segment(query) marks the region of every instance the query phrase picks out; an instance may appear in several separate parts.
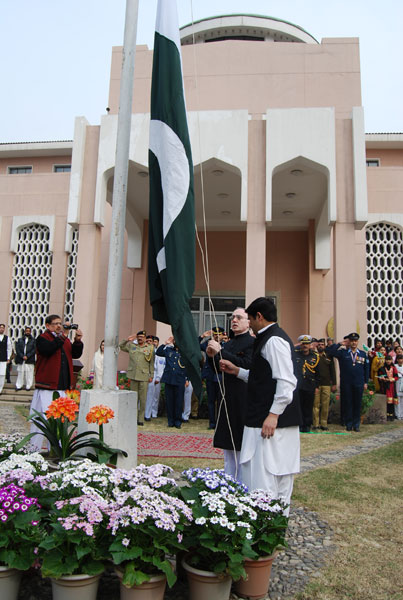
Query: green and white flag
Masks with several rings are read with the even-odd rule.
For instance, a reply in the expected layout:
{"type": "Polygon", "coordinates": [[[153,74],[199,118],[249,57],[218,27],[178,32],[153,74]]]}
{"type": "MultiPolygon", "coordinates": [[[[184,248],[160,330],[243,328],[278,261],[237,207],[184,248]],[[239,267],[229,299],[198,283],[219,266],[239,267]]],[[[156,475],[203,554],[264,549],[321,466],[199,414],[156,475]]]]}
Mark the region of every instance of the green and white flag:
{"type": "Polygon", "coordinates": [[[153,59],[149,153],[150,198],[149,221],[149,259],[148,266],[150,299],[154,319],[171,325],[174,337],[196,394],[201,391],[200,363],[201,356],[199,343],[189,306],[189,302],[194,292],[195,278],[195,227],[192,155],[187,124],[182,72],[178,20],[175,0],[158,0],[153,59]]]}

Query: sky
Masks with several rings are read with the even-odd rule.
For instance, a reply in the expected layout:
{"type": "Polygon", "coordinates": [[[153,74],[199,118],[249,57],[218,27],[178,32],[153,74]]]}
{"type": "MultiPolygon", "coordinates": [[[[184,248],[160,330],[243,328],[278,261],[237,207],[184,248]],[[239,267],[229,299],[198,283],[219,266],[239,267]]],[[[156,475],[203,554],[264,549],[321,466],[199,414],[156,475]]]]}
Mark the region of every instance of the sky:
{"type": "MultiPolygon", "coordinates": [[[[92,125],[98,125],[108,103],[108,89],[112,46],[123,46],[123,38],[126,0],[0,0],[0,71],[2,94],[0,125],[0,143],[29,141],[68,140],[73,138],[75,116],[85,116],[92,125]]],[[[399,0],[295,0],[268,1],[249,0],[177,0],[180,26],[205,17],[223,14],[244,13],[271,16],[299,25],[319,41],[325,37],[360,37],[360,47],[362,83],[362,101],[365,112],[365,128],[368,133],[403,132],[403,79],[402,75],[403,39],[402,31],[403,15],[403,3],[399,0]]],[[[153,47],[153,40],[157,0],[139,0],[137,43],[153,47]]]]}

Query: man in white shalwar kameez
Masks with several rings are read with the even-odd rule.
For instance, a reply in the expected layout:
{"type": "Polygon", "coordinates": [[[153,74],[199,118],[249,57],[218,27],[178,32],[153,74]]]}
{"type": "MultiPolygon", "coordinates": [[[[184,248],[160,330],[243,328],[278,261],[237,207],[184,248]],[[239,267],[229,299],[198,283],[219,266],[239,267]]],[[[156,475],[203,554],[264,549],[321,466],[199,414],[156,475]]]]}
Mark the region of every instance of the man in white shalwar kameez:
{"type": "Polygon", "coordinates": [[[251,369],[247,370],[237,367],[228,361],[222,360],[220,366],[222,370],[248,382],[248,403],[240,459],[242,482],[246,484],[250,490],[265,489],[277,498],[281,498],[289,505],[292,493],[294,474],[300,471],[300,440],[299,427],[301,420],[299,400],[295,392],[297,384],[293,362],[293,345],[289,337],[277,324],[277,312],[274,304],[269,298],[258,298],[246,309],[252,330],[256,335],[251,369]]]}
{"type": "Polygon", "coordinates": [[[4,386],[6,374],[7,365],[11,359],[12,351],[12,347],[10,339],[5,333],[5,324],[1,323],[0,326],[0,393],[1,395],[4,386]]]}

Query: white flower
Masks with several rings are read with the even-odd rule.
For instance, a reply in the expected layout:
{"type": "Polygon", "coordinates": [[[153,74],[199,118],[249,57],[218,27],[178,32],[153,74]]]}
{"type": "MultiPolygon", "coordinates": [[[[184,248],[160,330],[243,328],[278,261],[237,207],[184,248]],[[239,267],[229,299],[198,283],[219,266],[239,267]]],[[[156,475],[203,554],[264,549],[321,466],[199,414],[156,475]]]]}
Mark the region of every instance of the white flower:
{"type": "Polygon", "coordinates": [[[196,518],[195,523],[198,525],[204,525],[206,523],[206,519],[205,517],[201,517],[197,519],[196,518]]]}

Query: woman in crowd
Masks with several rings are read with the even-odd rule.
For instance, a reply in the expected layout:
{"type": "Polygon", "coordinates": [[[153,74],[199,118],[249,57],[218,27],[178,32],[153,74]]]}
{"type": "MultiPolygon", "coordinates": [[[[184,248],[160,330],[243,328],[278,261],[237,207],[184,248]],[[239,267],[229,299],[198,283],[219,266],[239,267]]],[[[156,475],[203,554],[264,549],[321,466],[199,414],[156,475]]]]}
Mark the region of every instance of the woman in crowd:
{"type": "Polygon", "coordinates": [[[101,389],[103,384],[103,376],[104,354],[104,340],[102,340],[100,344],[99,349],[95,352],[93,362],[93,366],[94,380],[93,389],[101,389]]]}
{"type": "Polygon", "coordinates": [[[386,395],[387,409],[387,421],[393,421],[395,417],[394,405],[398,403],[396,388],[396,382],[398,379],[398,373],[396,368],[393,364],[393,360],[391,355],[385,355],[385,365],[378,370],[378,380],[381,384],[381,390],[386,395]]]}

